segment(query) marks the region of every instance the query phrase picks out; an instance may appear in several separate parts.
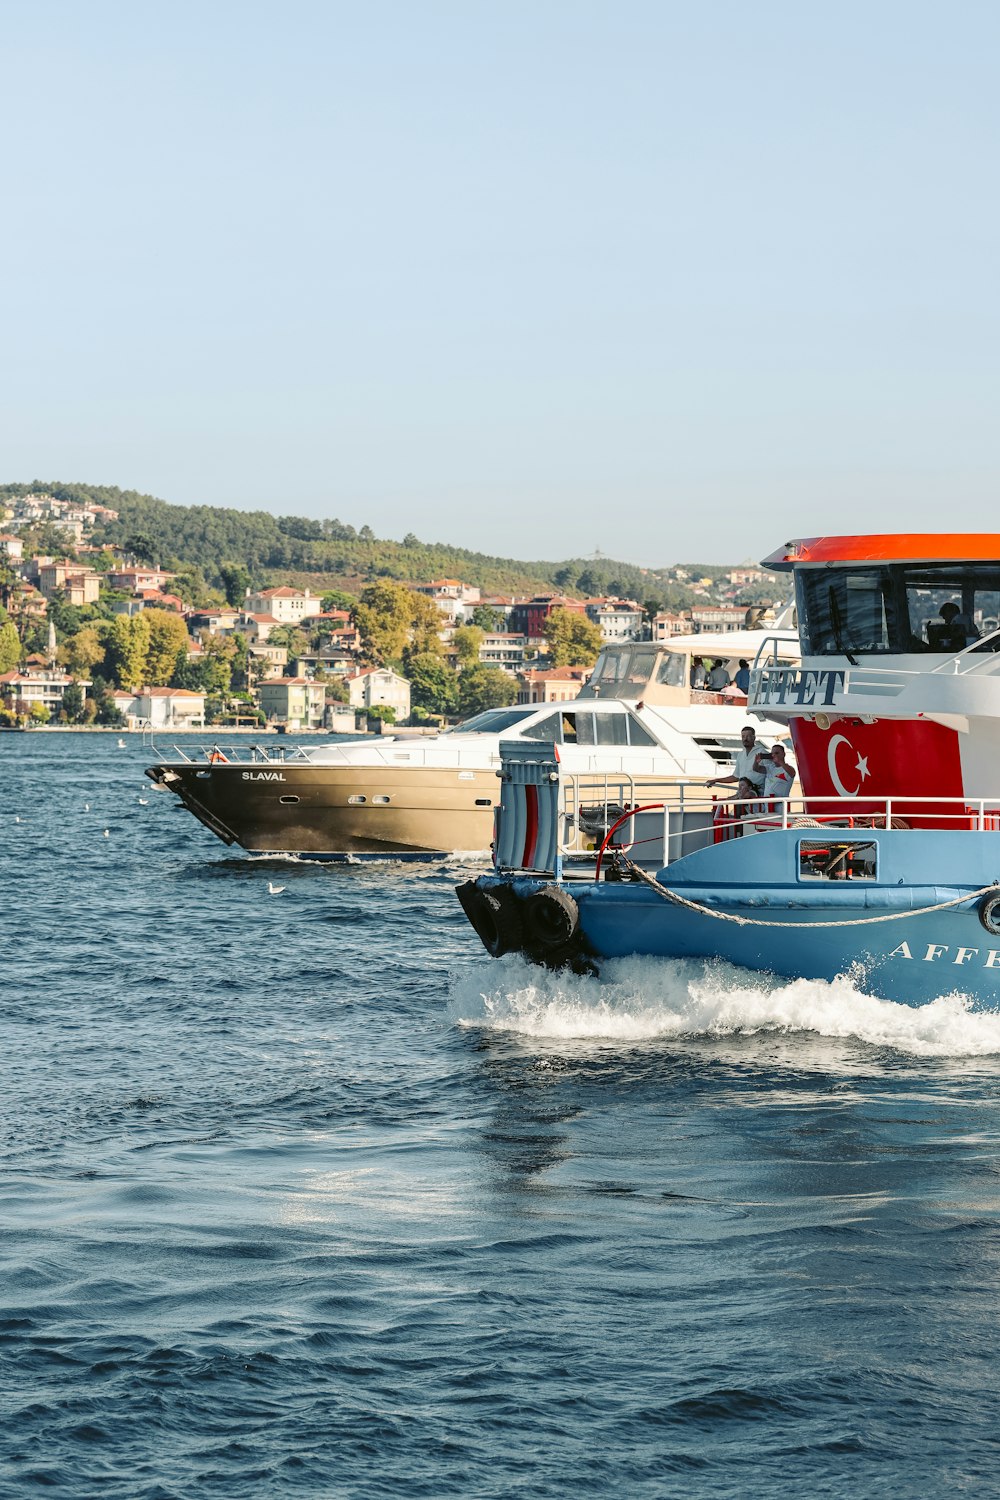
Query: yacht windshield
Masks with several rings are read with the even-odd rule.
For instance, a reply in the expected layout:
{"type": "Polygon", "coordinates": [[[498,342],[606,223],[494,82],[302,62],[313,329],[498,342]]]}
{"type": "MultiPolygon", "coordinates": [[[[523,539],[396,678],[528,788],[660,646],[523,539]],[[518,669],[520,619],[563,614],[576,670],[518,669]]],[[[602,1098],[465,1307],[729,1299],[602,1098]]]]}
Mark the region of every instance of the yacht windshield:
{"type": "MultiPolygon", "coordinates": [[[[805,655],[909,654],[918,652],[957,653],[997,630],[1000,619],[1000,563],[948,564],[905,564],[799,569],[796,578],[802,646],[805,655]]],[[[983,650],[1000,650],[1000,638],[984,642],[983,650]]]]}
{"type": "Polygon", "coordinates": [[[519,722],[537,712],[537,706],[529,706],[485,711],[444,732],[448,734],[502,733],[519,722]]]}

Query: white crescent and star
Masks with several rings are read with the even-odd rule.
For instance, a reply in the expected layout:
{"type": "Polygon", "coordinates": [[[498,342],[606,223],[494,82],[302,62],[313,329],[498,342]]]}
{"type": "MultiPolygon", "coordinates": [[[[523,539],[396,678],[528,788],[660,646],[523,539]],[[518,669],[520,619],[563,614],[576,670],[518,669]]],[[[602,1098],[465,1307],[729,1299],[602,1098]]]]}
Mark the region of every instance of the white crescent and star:
{"type": "Polygon", "coordinates": [[[870,775],[867,757],[861,755],[844,735],[838,734],[831,738],[828,748],[828,767],[832,782],[840,796],[853,797],[857,795],[863,783],[870,775]],[[840,777],[837,767],[837,752],[841,744],[847,745],[849,749],[858,756],[855,765],[858,776],[858,783],[853,789],[846,787],[840,777]]]}

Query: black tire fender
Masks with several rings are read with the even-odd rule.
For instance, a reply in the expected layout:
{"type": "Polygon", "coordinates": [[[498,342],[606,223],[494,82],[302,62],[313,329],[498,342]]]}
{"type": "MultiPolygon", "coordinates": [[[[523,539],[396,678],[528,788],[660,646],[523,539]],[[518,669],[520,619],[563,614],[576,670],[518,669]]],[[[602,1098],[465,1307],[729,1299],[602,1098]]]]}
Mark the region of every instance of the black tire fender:
{"type": "Polygon", "coordinates": [[[475,882],[469,881],[455,890],[469,920],[487,951],[496,958],[509,952],[521,950],[523,943],[523,929],[521,915],[521,904],[511,889],[502,886],[484,890],[475,882]]]}
{"type": "Polygon", "coordinates": [[[543,887],[527,899],[522,910],[525,945],[529,952],[546,956],[565,951],[576,937],[579,927],[579,909],[576,901],[560,886],[552,884],[543,887]]]}
{"type": "Polygon", "coordinates": [[[993,894],[987,894],[981,901],[978,908],[979,920],[986,931],[992,935],[1000,935],[1000,890],[993,894]]]}

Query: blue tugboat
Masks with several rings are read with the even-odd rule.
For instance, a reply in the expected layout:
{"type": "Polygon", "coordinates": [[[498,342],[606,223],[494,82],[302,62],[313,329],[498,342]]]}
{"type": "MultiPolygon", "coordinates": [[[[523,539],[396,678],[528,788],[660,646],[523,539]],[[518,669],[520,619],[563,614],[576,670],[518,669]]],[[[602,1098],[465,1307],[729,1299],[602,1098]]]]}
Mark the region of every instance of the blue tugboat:
{"type": "Polygon", "coordinates": [[[705,783],[687,785],[680,803],[637,802],[633,787],[606,788],[607,830],[590,861],[566,857],[569,802],[556,746],[511,745],[504,754],[493,872],[457,889],[463,908],[490,953],[519,952],[543,964],[599,970],[602,959],[633,954],[713,958],[782,976],[829,979],[845,974],[870,995],[917,1005],[957,992],[985,1010],[1000,1003],[1000,536],[819,537],[788,544],[765,563],[794,571],[802,650],[802,664],[778,663],[765,640],[754,662],[748,704],[751,713],[788,723],[802,787],[791,795],[736,804],[718,801],[705,783]]]}

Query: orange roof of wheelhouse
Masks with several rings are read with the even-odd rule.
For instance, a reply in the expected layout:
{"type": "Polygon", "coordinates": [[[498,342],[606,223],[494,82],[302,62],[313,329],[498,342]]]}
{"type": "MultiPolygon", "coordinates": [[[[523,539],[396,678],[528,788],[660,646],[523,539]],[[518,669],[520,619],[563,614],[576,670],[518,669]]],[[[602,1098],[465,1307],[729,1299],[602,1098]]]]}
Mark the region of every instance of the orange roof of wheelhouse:
{"type": "Polygon", "coordinates": [[[789,569],[797,565],[863,562],[959,562],[1000,561],[1000,533],[953,534],[935,533],[883,533],[860,536],[831,536],[800,538],[786,543],[762,561],[761,566],[774,570],[789,569]]]}

